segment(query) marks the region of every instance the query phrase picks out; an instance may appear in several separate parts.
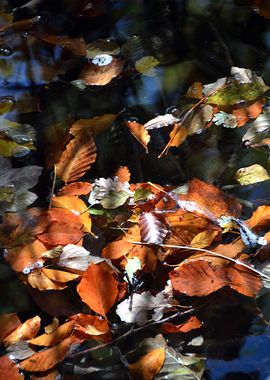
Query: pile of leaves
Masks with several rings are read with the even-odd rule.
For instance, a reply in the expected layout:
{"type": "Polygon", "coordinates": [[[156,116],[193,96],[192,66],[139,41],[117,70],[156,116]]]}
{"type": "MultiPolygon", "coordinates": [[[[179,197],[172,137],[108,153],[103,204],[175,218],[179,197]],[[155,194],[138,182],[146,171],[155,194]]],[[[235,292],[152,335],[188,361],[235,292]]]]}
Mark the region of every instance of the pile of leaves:
{"type": "MultiPolygon", "coordinates": [[[[255,208],[249,218],[242,217],[243,202],[229,195],[214,185],[195,178],[178,186],[162,186],[153,182],[131,183],[132,174],[127,166],[119,167],[110,178],[96,178],[91,182],[87,179],[92,167],[100,153],[96,146],[96,136],[124,115],[110,114],[75,120],[58,137],[56,128],[55,142],[48,149],[44,171],[51,176],[49,200],[47,206],[32,205],[38,197],[32,189],[37,184],[43,168],[34,164],[15,169],[10,158],[35,149],[35,130],[29,125],[12,122],[7,118],[22,111],[18,108],[19,101],[5,98],[0,105],[1,116],[0,137],[0,193],[1,209],[0,239],[5,263],[11,267],[40,309],[40,313],[23,318],[14,313],[0,315],[0,336],[3,350],[0,359],[0,379],[22,379],[31,374],[31,379],[57,379],[60,373],[70,373],[76,376],[90,375],[100,371],[99,361],[111,359],[110,371],[125,371],[125,378],[142,379],[154,379],[201,378],[204,371],[204,357],[184,354],[170,343],[171,335],[183,341],[190,331],[200,338],[200,332],[205,322],[199,312],[215,292],[226,289],[245,297],[254,299],[269,287],[270,221],[270,207],[267,203],[255,208]],[[145,337],[124,352],[121,344],[143,333],[145,337]]],[[[269,148],[269,107],[266,103],[265,93],[268,89],[263,80],[250,70],[233,67],[230,76],[208,85],[193,83],[185,96],[190,105],[177,114],[167,113],[156,117],[145,123],[124,118],[122,125],[148,152],[151,139],[159,128],[169,129],[169,139],[159,157],[168,154],[170,147],[178,147],[187,140],[209,128],[247,128],[242,141],[252,148],[269,148]]],[[[86,44],[84,40],[46,33],[38,25],[41,19],[35,18],[19,21],[6,20],[1,27],[2,33],[30,32],[31,44],[59,45],[73,59],[83,56],[88,59],[73,84],[84,88],[88,86],[105,86],[123,73],[125,62],[129,60],[128,72],[150,76],[156,75],[155,68],[159,63],[155,57],[128,54],[135,39],[128,40],[120,48],[114,41],[100,40],[86,44]]],[[[265,181],[270,178],[266,169],[255,162],[252,166],[241,168],[235,174],[235,180],[243,186],[265,181]]],[[[43,56],[42,81],[50,81],[64,68],[50,67],[43,56]]],[[[90,9],[80,3],[76,11],[89,18],[90,9]]],[[[14,77],[12,72],[7,72],[7,81],[14,77]]]]}

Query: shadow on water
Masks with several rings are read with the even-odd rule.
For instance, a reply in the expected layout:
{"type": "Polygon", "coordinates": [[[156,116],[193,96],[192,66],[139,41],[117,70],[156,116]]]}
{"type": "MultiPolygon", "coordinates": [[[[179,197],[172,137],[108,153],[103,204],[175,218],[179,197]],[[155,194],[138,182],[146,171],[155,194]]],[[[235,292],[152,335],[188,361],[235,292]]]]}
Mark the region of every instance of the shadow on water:
{"type": "MultiPolygon", "coordinates": [[[[164,146],[165,136],[163,130],[152,135],[149,155],[123,127],[123,119],[135,119],[143,123],[158,114],[164,114],[169,107],[185,108],[186,100],[183,96],[192,83],[198,81],[209,83],[229,74],[231,65],[252,69],[261,74],[268,84],[270,80],[270,20],[257,15],[247,1],[183,0],[159,0],[93,1],[98,10],[89,17],[80,17],[78,10],[80,2],[73,0],[41,1],[6,0],[3,9],[11,11],[14,7],[14,21],[40,16],[35,35],[30,32],[3,32],[0,36],[0,97],[13,97],[21,108],[11,113],[10,120],[32,125],[36,132],[37,150],[25,156],[12,158],[15,167],[33,164],[43,166],[54,138],[66,130],[72,121],[81,118],[88,118],[109,113],[121,113],[112,127],[97,136],[98,158],[88,179],[111,176],[120,165],[128,165],[132,174],[131,182],[145,182],[150,180],[163,185],[178,185],[194,177],[223,186],[233,183],[235,170],[256,162],[270,169],[268,155],[263,152],[241,147],[242,131],[209,128],[205,135],[194,136],[178,148],[173,148],[168,155],[158,160],[157,156],[164,146]],[[100,38],[115,40],[121,47],[129,38],[134,37],[134,44],[126,49],[127,60],[123,75],[104,86],[91,86],[83,89],[73,84],[86,61],[80,54],[69,53],[60,47],[44,43],[41,39],[42,33],[48,30],[53,34],[82,38],[88,43],[100,38]],[[154,77],[139,75],[130,69],[128,62],[143,56],[155,56],[159,63],[154,77]],[[237,162],[233,161],[233,155],[237,155],[237,162]]],[[[207,357],[205,379],[214,380],[270,379],[269,338],[270,331],[257,309],[256,302],[226,290],[213,294],[209,307],[201,310],[205,324],[202,330],[204,342],[199,348],[192,344],[192,333],[189,342],[180,342],[185,352],[194,352],[207,357]]],[[[1,288],[10,300],[1,301],[1,313],[17,312],[27,313],[35,307],[31,299],[4,264],[0,264],[1,288]]],[[[227,191],[235,196],[258,205],[270,202],[269,181],[245,187],[235,186],[227,191]]],[[[48,175],[44,173],[42,181],[37,187],[40,205],[46,204],[49,192],[48,175]]]]}

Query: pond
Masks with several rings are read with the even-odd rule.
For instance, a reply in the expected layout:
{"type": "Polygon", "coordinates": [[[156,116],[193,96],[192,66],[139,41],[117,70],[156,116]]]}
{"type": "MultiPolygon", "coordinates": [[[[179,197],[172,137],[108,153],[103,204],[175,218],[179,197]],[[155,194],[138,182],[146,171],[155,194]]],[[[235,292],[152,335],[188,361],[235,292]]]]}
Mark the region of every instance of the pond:
{"type": "Polygon", "coordinates": [[[270,221],[269,99],[270,71],[270,5],[265,0],[118,0],[2,0],[0,4],[0,206],[1,213],[0,240],[2,251],[0,265],[0,334],[1,340],[0,377],[14,379],[129,379],[196,379],[215,380],[270,379],[270,293],[269,289],[270,221]],[[143,318],[132,316],[132,304],[142,309],[143,318]],[[45,332],[53,340],[34,340],[45,332]],[[35,352],[47,352],[28,364],[35,352]],[[76,252],[76,256],[68,256],[68,248],[76,252]],[[186,332],[178,325],[188,323],[186,332]]]}

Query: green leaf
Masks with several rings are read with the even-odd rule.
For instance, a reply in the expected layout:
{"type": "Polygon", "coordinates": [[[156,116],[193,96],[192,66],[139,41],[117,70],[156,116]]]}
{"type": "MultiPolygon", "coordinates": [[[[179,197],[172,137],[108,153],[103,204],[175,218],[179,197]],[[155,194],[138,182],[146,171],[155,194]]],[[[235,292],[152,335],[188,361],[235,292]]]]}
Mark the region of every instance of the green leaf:
{"type": "Polygon", "coordinates": [[[136,189],[134,195],[134,201],[136,202],[140,201],[147,200],[152,196],[152,192],[150,188],[144,189],[141,187],[140,187],[136,189]]]}
{"type": "Polygon", "coordinates": [[[116,192],[110,191],[100,202],[102,206],[106,209],[114,209],[119,207],[123,205],[127,200],[130,196],[130,194],[125,192],[126,191],[120,191],[116,192]]]}
{"type": "Polygon", "coordinates": [[[142,268],[141,262],[139,258],[137,257],[130,258],[132,259],[127,258],[127,263],[125,267],[125,271],[130,282],[131,281],[132,281],[135,276],[134,276],[138,270],[141,270],[142,268]]]}
{"type": "Polygon", "coordinates": [[[235,178],[242,186],[245,185],[249,185],[260,182],[270,179],[270,177],[267,171],[262,166],[258,164],[255,164],[250,166],[241,168],[236,172],[235,178]]]}

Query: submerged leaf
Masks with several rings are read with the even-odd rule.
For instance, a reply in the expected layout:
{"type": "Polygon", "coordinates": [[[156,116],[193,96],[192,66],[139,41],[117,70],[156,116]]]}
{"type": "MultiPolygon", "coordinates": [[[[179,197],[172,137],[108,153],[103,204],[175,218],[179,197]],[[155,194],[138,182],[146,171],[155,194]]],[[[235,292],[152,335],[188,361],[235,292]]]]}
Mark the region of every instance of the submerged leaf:
{"type": "Polygon", "coordinates": [[[135,62],[135,67],[137,71],[147,76],[149,76],[151,77],[156,75],[155,68],[157,65],[158,67],[159,62],[155,57],[151,56],[146,56],[140,59],[135,62]]]}

